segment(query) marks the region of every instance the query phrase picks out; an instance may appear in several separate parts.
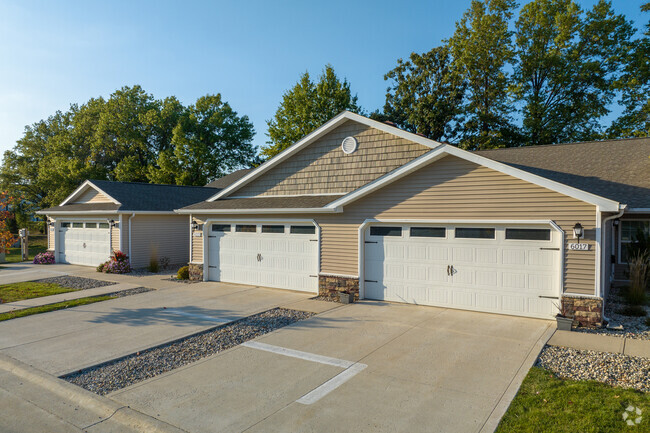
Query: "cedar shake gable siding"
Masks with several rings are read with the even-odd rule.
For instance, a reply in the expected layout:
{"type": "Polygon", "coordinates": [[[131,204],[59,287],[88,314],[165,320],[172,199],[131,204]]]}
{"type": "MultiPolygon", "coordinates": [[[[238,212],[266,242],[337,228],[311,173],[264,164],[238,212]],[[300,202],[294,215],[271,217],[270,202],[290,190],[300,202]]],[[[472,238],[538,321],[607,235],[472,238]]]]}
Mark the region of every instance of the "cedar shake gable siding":
{"type": "Polygon", "coordinates": [[[392,171],[431,150],[430,148],[356,122],[349,120],[340,126],[307,146],[297,153],[243,186],[231,192],[229,196],[238,197],[284,195],[317,194],[348,193],[392,171]],[[341,148],[342,139],[349,136],[355,137],[358,142],[358,149],[353,154],[345,154],[341,148]]]}

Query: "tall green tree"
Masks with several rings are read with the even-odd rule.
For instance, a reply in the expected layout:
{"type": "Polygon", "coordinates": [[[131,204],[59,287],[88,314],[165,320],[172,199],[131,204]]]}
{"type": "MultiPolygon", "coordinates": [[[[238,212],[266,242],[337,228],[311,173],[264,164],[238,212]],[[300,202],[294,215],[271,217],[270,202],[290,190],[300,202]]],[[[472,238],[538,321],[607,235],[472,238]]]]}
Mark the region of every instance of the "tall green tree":
{"type": "Polygon", "coordinates": [[[268,158],[273,157],[342,111],[347,110],[354,112],[361,112],[356,95],[351,94],[350,83],[345,79],[340,80],[331,65],[327,65],[317,81],[313,82],[308,72],[303,73],[294,87],[284,93],[282,100],[273,118],[267,122],[269,142],[261,148],[261,155],[268,158]]]}
{"type": "Polygon", "coordinates": [[[516,24],[516,46],[517,56],[512,90],[518,102],[522,104],[524,144],[534,145],[587,140],[597,137],[601,129],[600,119],[609,112],[608,107],[614,97],[613,86],[635,30],[624,16],[615,14],[609,2],[601,0],[585,14],[574,0],[535,0],[523,6],[516,24]]]}
{"type": "Polygon", "coordinates": [[[448,41],[455,65],[467,84],[467,91],[464,112],[465,119],[462,125],[461,147],[468,149],[482,149],[500,147],[510,144],[513,139],[514,128],[511,123],[512,103],[509,92],[509,75],[507,67],[514,57],[512,38],[513,33],[509,28],[509,22],[517,5],[514,0],[472,0],[470,7],[456,25],[455,33],[448,41]]]}
{"type": "Polygon", "coordinates": [[[209,95],[198,99],[194,105],[185,108],[174,96],[159,101],[138,86],[120,88],[108,98],[93,98],[82,105],[72,105],[67,112],[61,112],[27,127],[23,136],[12,150],[6,152],[0,170],[0,189],[23,198],[36,209],[58,204],[86,179],[155,182],[190,185],[202,185],[232,169],[249,166],[257,161],[252,143],[253,127],[246,116],[238,116],[219,95],[209,95]]]}
{"type": "Polygon", "coordinates": [[[397,66],[385,75],[384,80],[390,80],[391,84],[387,91],[383,114],[374,113],[373,117],[391,121],[404,130],[421,134],[434,140],[454,141],[461,113],[465,90],[465,83],[462,77],[453,67],[451,56],[447,45],[442,45],[422,54],[412,53],[407,61],[398,58],[397,66]]]}
{"type": "MultiPolygon", "coordinates": [[[[621,75],[615,84],[615,88],[622,93],[621,103],[624,109],[620,117],[615,120],[608,131],[609,136],[613,138],[628,137],[645,137],[650,136],[650,22],[646,22],[643,35],[632,44],[632,48],[629,52],[621,75]]],[[[645,12],[650,12],[650,2],[645,2],[640,9],[645,12]]]]}
{"type": "Polygon", "coordinates": [[[255,134],[253,126],[247,116],[239,116],[219,94],[205,96],[198,99],[195,104],[187,108],[186,112],[174,129],[171,148],[160,153],[157,168],[151,167],[148,178],[157,183],[170,183],[182,185],[203,185],[239,167],[248,166],[256,159],[252,140],[255,134]]]}

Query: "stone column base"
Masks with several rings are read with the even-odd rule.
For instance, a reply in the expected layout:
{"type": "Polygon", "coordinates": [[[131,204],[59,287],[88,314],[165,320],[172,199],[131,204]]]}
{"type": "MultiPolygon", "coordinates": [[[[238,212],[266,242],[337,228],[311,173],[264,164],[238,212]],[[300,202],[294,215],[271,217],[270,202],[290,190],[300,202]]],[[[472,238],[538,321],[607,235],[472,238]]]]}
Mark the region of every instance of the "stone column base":
{"type": "Polygon", "coordinates": [[[203,279],[203,264],[196,264],[190,263],[188,264],[189,270],[189,279],[193,281],[202,281],[203,279]]]}
{"type": "Polygon", "coordinates": [[[578,326],[593,328],[597,328],[602,327],[603,323],[602,313],[603,309],[603,298],[591,298],[568,295],[564,295],[562,298],[562,303],[568,316],[574,318],[574,325],[577,321],[578,326]]]}
{"type": "Polygon", "coordinates": [[[319,296],[326,297],[332,300],[339,301],[339,292],[344,292],[354,294],[354,299],[355,301],[359,299],[359,279],[355,278],[327,275],[319,275],[319,296]]]}

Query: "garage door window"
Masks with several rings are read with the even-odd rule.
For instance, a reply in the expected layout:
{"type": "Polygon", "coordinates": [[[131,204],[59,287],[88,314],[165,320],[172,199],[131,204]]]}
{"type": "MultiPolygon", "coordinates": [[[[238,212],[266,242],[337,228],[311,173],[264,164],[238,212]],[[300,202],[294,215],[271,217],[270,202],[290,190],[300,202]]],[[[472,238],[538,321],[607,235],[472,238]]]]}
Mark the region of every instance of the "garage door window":
{"type": "Polygon", "coordinates": [[[315,234],[315,226],[311,225],[307,225],[309,226],[291,226],[290,229],[290,233],[293,234],[315,234]]]}
{"type": "Polygon", "coordinates": [[[71,224],[70,222],[62,222],[61,224],[61,228],[69,228],[71,224]]]}
{"type": "Polygon", "coordinates": [[[455,238],[481,239],[495,239],[495,228],[455,228],[455,238]]]}
{"type": "Polygon", "coordinates": [[[86,222],[86,228],[89,229],[93,229],[97,228],[97,223],[88,222],[87,224],[86,222]]]}
{"type": "Polygon", "coordinates": [[[400,227],[377,226],[370,228],[370,236],[402,236],[402,228],[400,227]]]}
{"type": "Polygon", "coordinates": [[[444,238],[446,235],[446,229],[439,227],[410,227],[410,237],[429,237],[444,238]]]}
{"type": "Polygon", "coordinates": [[[256,225],[242,225],[238,224],[237,226],[236,224],[236,232],[249,233],[255,233],[256,231],[256,225]]]}
{"type": "Polygon", "coordinates": [[[230,232],[231,230],[231,225],[227,224],[212,224],[212,231],[215,232],[230,232]]]}
{"type": "Polygon", "coordinates": [[[73,228],[83,228],[83,223],[79,222],[74,222],[72,225],[73,228]]]}
{"type": "Polygon", "coordinates": [[[262,233],[278,233],[282,234],[286,231],[283,225],[262,225],[262,233]]]}
{"type": "Polygon", "coordinates": [[[549,241],[551,237],[550,229],[525,229],[507,228],[505,236],[507,240],[522,240],[545,241],[549,241]]]}
{"type": "Polygon", "coordinates": [[[100,223],[98,224],[99,228],[103,229],[107,229],[109,228],[109,224],[107,223],[100,223]]]}

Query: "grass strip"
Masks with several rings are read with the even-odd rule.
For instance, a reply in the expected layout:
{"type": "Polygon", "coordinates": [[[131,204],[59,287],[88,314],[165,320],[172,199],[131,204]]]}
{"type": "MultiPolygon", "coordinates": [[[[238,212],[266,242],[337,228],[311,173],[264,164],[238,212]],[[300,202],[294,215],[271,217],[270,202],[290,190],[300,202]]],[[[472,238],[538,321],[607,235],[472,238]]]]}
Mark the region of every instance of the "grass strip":
{"type": "Polygon", "coordinates": [[[4,284],[0,285],[0,303],[8,303],[23,300],[54,295],[76,291],[80,289],[64,287],[58,284],[51,283],[29,282],[17,282],[19,283],[4,284]]]}
{"type": "Polygon", "coordinates": [[[542,368],[532,367],[498,427],[496,433],[556,433],[595,432],[602,433],[628,431],[650,431],[650,393],[644,393],[630,389],[612,386],[593,381],[580,381],[557,378],[554,374],[542,368]],[[631,420],[635,426],[628,425],[627,420],[631,420]],[[637,413],[636,408],[640,408],[641,416],[637,413]]]}
{"type": "Polygon", "coordinates": [[[116,298],[116,295],[105,295],[103,296],[98,296],[81,298],[47,305],[23,309],[4,313],[0,313],[0,321],[10,320],[11,319],[58,310],[62,309],[90,304],[116,298]]]}

